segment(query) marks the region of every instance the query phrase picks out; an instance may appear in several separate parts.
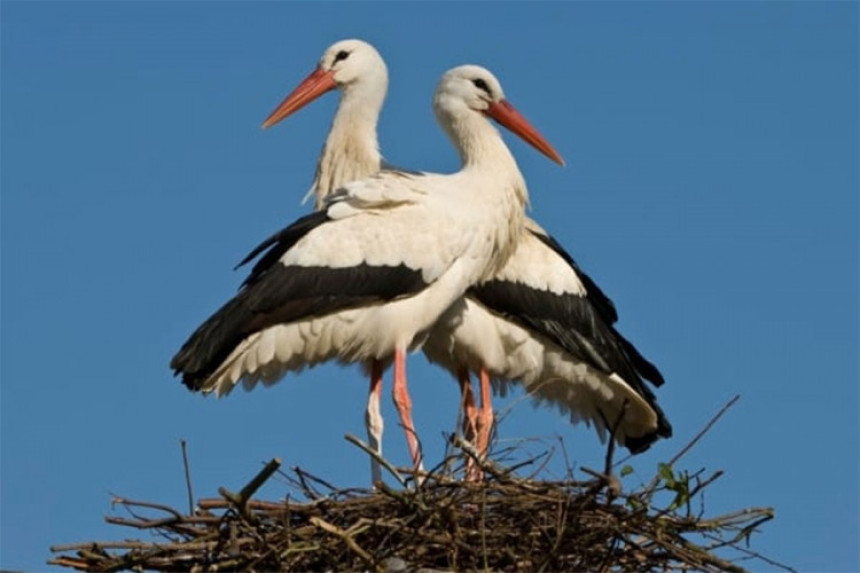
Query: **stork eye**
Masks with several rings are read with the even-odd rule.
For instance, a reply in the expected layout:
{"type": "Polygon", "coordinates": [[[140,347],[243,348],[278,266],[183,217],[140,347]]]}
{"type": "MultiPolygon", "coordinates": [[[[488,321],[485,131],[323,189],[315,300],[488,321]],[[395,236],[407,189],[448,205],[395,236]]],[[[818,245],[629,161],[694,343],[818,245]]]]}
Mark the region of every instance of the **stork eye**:
{"type": "Polygon", "coordinates": [[[473,82],[473,83],[477,88],[482,90],[488,94],[486,95],[492,95],[488,86],[486,82],[482,79],[475,79],[471,81],[473,82]]]}
{"type": "Polygon", "coordinates": [[[344,50],[340,50],[336,55],[333,61],[333,65],[342,60],[346,60],[350,54],[351,53],[344,50]]]}

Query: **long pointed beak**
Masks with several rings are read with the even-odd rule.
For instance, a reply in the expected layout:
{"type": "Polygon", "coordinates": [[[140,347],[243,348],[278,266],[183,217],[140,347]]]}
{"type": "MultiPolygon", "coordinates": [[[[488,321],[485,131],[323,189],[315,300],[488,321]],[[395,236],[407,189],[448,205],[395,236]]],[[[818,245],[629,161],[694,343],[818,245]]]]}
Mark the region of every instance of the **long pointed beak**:
{"type": "Polygon", "coordinates": [[[279,122],[330,90],[334,89],[337,85],[334,79],[334,73],[317,68],[294,89],[263,122],[262,127],[267,128],[279,122]]]}
{"type": "Polygon", "coordinates": [[[506,100],[490,103],[486,111],[487,115],[519,136],[539,151],[561,166],[565,165],[563,158],[535,128],[506,100]]]}

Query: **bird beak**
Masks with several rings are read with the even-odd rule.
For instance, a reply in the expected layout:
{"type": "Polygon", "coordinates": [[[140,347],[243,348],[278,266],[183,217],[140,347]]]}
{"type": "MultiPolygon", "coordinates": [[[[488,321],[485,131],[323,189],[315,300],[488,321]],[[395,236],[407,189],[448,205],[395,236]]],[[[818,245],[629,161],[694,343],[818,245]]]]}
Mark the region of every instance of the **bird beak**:
{"type": "Polygon", "coordinates": [[[267,128],[279,122],[330,90],[336,88],[333,71],[325,71],[318,67],[293,90],[263,122],[262,127],[267,128]]]}
{"type": "Polygon", "coordinates": [[[563,158],[558,153],[546,140],[506,99],[498,102],[491,102],[485,113],[503,126],[519,136],[539,151],[561,166],[565,165],[563,158]]]}

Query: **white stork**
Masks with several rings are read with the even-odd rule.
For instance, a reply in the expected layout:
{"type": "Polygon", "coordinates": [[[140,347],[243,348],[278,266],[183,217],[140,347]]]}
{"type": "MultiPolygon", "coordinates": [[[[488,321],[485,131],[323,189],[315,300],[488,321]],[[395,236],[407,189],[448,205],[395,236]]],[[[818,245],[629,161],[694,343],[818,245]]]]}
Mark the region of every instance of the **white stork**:
{"type": "MultiPolygon", "coordinates": [[[[366,178],[379,172],[383,166],[377,136],[377,122],[387,92],[388,74],[384,60],[373,46],[360,40],[350,39],[337,42],[325,50],[316,69],[303,80],[275,109],[262,124],[267,128],[286,118],[326,92],[336,89],[341,91],[341,98],[326,140],[318,160],[313,183],[308,194],[314,194],[316,211],[325,209],[327,197],[349,182],[366,178]]],[[[383,420],[380,405],[385,363],[373,358],[367,366],[370,376],[370,382],[365,420],[369,445],[377,454],[382,455],[383,420]]],[[[379,463],[371,457],[371,478],[373,484],[382,479],[379,463]]]]}
{"type": "Polygon", "coordinates": [[[491,117],[558,162],[562,161],[556,151],[504,98],[500,84],[490,72],[478,66],[461,66],[444,73],[434,96],[434,113],[463,158],[463,169],[451,175],[419,174],[391,171],[348,184],[331,196],[325,209],[302,218],[264,241],[242,263],[263,253],[237,295],[202,324],[175,355],[170,364],[189,389],[226,394],[238,383],[275,382],[287,372],[335,358],[343,363],[394,360],[394,400],[405,431],[413,464],[418,468],[422,459],[412,419],[405,372],[405,353],[469,287],[493,276],[507,260],[523,233],[527,187],[512,155],[486,116],[491,117]]]}

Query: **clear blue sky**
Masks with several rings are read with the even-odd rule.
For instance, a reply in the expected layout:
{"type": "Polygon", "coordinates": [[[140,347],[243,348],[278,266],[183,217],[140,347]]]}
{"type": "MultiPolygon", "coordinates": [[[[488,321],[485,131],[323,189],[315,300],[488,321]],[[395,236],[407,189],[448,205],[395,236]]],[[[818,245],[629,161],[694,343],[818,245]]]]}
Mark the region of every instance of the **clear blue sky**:
{"type": "MultiPolygon", "coordinates": [[[[361,453],[341,438],[346,431],[362,436],[366,381],[356,368],[322,367],[222,401],[190,394],[170,374],[167,361],[195,326],[234,292],[244,275],[230,269],[258,241],[298,216],[337,97],[332,94],[268,132],[258,126],[279,100],[312,69],[325,46],[353,36],[373,42],[388,62],[392,81],[379,135],[387,159],[398,165],[439,172],[457,169],[456,156],[434,122],[429,101],[438,76],[453,65],[478,62],[497,73],[510,99],[567,158],[564,170],[508,136],[531,188],[533,215],[555,234],[617,303],[623,331],[662,368],[668,382],[658,393],[678,436],[637,459],[637,473],[645,480],[737,392],[743,399],[686,459],[682,467],[724,469],[727,475],[707,494],[710,513],[760,504],[775,506],[778,515],[754,547],[803,570],[857,570],[858,560],[858,8],[857,2],[450,4],[2,3],[2,489],[0,567],[43,570],[49,544],[132,535],[101,521],[109,509],[109,492],[185,505],[179,438],[188,439],[196,493],[215,496],[217,486],[242,486],[263,461],[277,455],[342,485],[366,485],[369,466],[361,453]]],[[[457,386],[417,354],[409,362],[417,422],[430,460],[438,459],[456,415],[457,386]]],[[[561,434],[576,462],[597,467],[604,451],[593,433],[520,401],[500,430],[502,439],[561,434]]],[[[406,463],[406,447],[387,397],[385,451],[396,463],[406,463]]],[[[275,485],[264,492],[274,498],[283,492],[275,485]]]]}

